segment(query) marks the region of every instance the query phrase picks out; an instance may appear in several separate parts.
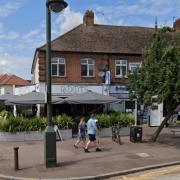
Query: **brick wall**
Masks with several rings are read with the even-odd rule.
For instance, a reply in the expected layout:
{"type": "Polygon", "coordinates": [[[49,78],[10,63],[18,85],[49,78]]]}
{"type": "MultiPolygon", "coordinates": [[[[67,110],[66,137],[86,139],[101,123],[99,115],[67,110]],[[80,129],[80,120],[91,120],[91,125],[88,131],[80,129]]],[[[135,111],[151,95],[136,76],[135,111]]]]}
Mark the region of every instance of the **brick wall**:
{"type": "MultiPolygon", "coordinates": [[[[51,57],[61,57],[66,59],[66,77],[52,77],[52,83],[103,83],[104,79],[100,77],[98,77],[98,66],[101,62],[104,66],[108,64],[109,64],[110,69],[111,73],[111,82],[114,83],[120,83],[124,84],[126,80],[121,78],[116,78],[115,75],[115,60],[120,59],[124,59],[129,61],[127,62],[137,62],[141,61],[141,56],[137,55],[115,55],[95,54],[91,54],[71,53],[65,53],[53,52],[51,57]],[[81,59],[83,59],[84,58],[91,58],[95,60],[95,77],[81,77],[81,59]]],[[[45,73],[46,69],[45,64],[45,52],[40,52],[39,55],[39,78],[40,82],[45,81],[45,73]]],[[[128,63],[128,67],[129,67],[129,65],[128,63]]]]}

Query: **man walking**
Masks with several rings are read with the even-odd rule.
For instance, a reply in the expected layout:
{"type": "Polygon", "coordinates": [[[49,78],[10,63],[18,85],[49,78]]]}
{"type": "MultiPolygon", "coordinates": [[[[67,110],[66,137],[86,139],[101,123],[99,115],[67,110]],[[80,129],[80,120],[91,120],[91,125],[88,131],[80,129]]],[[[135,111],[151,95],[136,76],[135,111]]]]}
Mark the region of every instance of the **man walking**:
{"type": "Polygon", "coordinates": [[[91,146],[96,147],[96,151],[101,151],[101,150],[96,143],[96,134],[98,131],[96,124],[95,118],[94,114],[92,114],[90,119],[88,120],[87,125],[87,133],[89,137],[89,139],[84,150],[86,153],[90,153],[89,152],[88,148],[91,146]]]}

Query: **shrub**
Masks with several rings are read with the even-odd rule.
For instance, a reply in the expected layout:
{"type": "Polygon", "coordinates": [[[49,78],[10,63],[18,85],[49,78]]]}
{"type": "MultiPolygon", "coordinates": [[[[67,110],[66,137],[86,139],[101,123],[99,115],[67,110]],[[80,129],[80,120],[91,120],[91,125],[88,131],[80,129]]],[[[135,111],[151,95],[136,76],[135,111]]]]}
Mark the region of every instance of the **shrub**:
{"type": "Polygon", "coordinates": [[[11,133],[27,131],[40,131],[44,130],[47,124],[46,121],[46,119],[42,117],[38,117],[30,119],[24,118],[26,117],[21,116],[13,117],[15,116],[10,116],[5,120],[0,120],[0,131],[5,132],[11,132],[11,133]]]}
{"type": "Polygon", "coordinates": [[[99,124],[100,128],[107,128],[112,126],[118,124],[122,127],[126,127],[131,126],[134,122],[134,116],[133,114],[125,113],[115,112],[111,114],[97,114],[96,117],[98,121],[98,126],[99,124]]]}
{"type": "Polygon", "coordinates": [[[74,123],[72,117],[69,116],[65,114],[61,115],[60,115],[53,118],[53,124],[58,126],[59,129],[71,129],[74,123]]]}
{"type": "Polygon", "coordinates": [[[44,117],[35,117],[31,119],[28,119],[27,124],[27,131],[42,131],[46,128],[47,124],[47,119],[44,117]]]}
{"type": "Polygon", "coordinates": [[[107,114],[98,114],[97,113],[96,118],[98,121],[97,123],[100,128],[107,128],[111,127],[111,116],[107,114]]]}
{"type": "Polygon", "coordinates": [[[8,116],[8,111],[4,110],[0,112],[0,119],[6,119],[8,116]]]}

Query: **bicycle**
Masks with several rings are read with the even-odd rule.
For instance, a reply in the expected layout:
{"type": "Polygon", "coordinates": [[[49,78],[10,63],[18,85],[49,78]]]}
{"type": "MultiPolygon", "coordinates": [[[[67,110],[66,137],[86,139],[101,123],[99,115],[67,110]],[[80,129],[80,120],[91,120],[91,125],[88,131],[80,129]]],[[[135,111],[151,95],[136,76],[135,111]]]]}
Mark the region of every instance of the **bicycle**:
{"type": "Polygon", "coordinates": [[[121,139],[120,131],[121,127],[120,127],[119,123],[116,125],[112,126],[112,141],[113,141],[119,144],[120,146],[122,144],[121,139]]]}

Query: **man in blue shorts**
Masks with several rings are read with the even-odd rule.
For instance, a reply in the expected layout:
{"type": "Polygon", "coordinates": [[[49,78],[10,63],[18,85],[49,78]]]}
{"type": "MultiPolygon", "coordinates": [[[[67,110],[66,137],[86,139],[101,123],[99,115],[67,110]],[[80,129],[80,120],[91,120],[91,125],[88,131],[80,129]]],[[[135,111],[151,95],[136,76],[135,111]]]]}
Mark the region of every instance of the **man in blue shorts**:
{"type": "Polygon", "coordinates": [[[87,125],[87,133],[89,137],[89,139],[84,150],[87,154],[89,152],[88,148],[91,146],[92,146],[96,147],[96,151],[101,151],[101,150],[96,143],[96,134],[98,131],[95,120],[95,116],[92,114],[90,119],[88,120],[87,125]]]}

